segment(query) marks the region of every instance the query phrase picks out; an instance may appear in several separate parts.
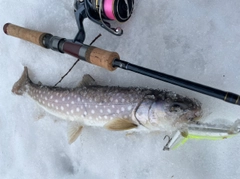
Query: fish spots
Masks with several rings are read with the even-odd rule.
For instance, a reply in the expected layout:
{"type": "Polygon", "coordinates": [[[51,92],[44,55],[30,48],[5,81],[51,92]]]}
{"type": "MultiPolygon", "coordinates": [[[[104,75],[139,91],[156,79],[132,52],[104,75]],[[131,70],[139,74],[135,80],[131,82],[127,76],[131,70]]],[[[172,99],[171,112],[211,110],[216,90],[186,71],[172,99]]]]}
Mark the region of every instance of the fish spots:
{"type": "Polygon", "coordinates": [[[57,88],[52,89],[47,87],[43,87],[38,89],[34,89],[36,87],[32,87],[35,91],[31,91],[32,98],[39,102],[40,106],[45,102],[44,107],[50,111],[52,111],[59,115],[68,116],[67,118],[71,120],[90,120],[89,124],[93,123],[98,120],[109,120],[119,118],[123,119],[127,119],[132,116],[130,112],[134,109],[141,98],[137,91],[134,92],[130,90],[122,91],[122,88],[117,92],[116,88],[108,88],[102,87],[102,89],[93,89],[85,88],[70,90],[61,90],[57,88]],[[45,91],[45,94],[42,92],[45,91]]]}

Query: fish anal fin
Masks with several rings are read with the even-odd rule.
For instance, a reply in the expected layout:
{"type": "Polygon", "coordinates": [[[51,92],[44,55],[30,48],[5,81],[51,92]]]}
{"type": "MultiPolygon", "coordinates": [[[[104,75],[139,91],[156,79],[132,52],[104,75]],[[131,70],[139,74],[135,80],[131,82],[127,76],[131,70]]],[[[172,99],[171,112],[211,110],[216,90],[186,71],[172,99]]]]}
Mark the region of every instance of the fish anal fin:
{"type": "Polygon", "coordinates": [[[116,119],[112,120],[106,123],[104,126],[106,129],[116,131],[127,130],[132,129],[137,127],[137,125],[131,121],[126,119],[116,119]]]}
{"type": "Polygon", "coordinates": [[[76,140],[81,133],[83,126],[80,124],[75,122],[71,122],[68,127],[68,143],[71,144],[76,140]]]}
{"type": "Polygon", "coordinates": [[[86,86],[84,87],[88,86],[97,85],[96,81],[88,74],[85,74],[82,79],[83,80],[79,83],[78,87],[83,87],[86,86]]]}

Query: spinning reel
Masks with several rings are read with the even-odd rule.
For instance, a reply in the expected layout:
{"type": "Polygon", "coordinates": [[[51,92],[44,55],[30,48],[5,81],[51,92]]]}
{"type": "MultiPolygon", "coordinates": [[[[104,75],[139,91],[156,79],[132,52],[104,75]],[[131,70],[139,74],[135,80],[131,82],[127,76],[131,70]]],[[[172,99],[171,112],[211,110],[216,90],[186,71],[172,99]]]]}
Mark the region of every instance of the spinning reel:
{"type": "Polygon", "coordinates": [[[110,23],[106,21],[114,21],[123,22],[127,21],[130,17],[132,13],[133,10],[134,0],[75,0],[74,5],[74,10],[75,16],[79,30],[75,38],[74,37],[74,42],[78,42],[82,44],[85,39],[85,33],[83,25],[83,19],[88,18],[95,23],[99,24],[100,26],[108,31],[113,34],[119,36],[123,34],[123,30],[119,27],[115,28],[111,27],[110,23]]]}

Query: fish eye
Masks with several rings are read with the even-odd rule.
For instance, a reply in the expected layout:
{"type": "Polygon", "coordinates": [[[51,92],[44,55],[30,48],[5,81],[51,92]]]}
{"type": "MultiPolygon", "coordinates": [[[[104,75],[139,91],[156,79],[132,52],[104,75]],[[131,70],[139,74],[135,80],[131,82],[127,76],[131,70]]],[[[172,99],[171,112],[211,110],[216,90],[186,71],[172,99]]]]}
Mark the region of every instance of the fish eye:
{"type": "Polygon", "coordinates": [[[180,108],[180,110],[184,110],[187,109],[187,106],[181,103],[176,103],[178,102],[174,103],[170,106],[169,111],[172,112],[177,112],[180,108]]]}
{"type": "Polygon", "coordinates": [[[177,112],[179,108],[180,110],[181,108],[179,104],[174,104],[170,106],[169,111],[172,112],[177,112]]]}

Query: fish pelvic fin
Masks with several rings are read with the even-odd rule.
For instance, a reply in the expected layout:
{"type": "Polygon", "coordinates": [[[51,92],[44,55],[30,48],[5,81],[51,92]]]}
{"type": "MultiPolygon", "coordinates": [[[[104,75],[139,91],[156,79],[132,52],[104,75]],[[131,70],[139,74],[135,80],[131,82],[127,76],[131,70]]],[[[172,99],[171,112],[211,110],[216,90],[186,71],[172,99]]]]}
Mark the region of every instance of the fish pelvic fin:
{"type": "Polygon", "coordinates": [[[132,129],[137,127],[137,125],[131,121],[126,119],[116,119],[112,120],[106,123],[104,126],[106,129],[116,131],[127,130],[132,129]]]}
{"type": "Polygon", "coordinates": [[[68,127],[68,143],[71,144],[76,140],[81,133],[83,126],[80,124],[76,122],[71,122],[68,127]]]}
{"type": "Polygon", "coordinates": [[[28,75],[28,68],[26,67],[24,67],[24,70],[19,80],[13,85],[12,92],[18,95],[22,95],[26,90],[26,84],[30,82],[30,79],[28,75]]]}

